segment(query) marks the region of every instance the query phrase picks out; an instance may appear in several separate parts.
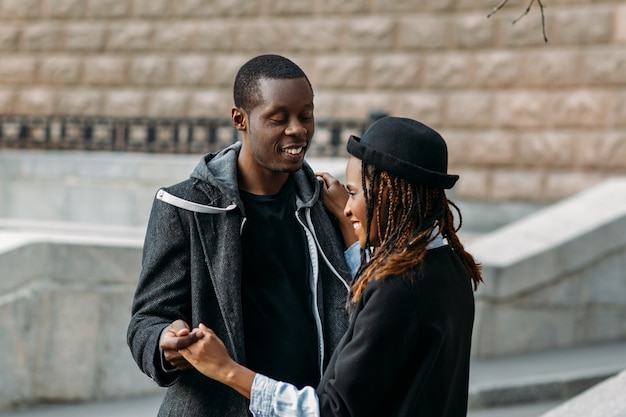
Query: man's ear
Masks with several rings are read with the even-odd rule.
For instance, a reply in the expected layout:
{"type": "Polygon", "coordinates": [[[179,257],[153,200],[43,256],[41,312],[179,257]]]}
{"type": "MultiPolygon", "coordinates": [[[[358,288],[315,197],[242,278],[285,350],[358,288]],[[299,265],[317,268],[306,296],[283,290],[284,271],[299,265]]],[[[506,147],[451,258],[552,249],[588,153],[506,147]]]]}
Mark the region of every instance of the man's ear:
{"type": "Polygon", "coordinates": [[[247,131],[247,126],[248,120],[246,112],[242,108],[233,107],[231,111],[231,120],[233,125],[237,130],[242,131],[247,131]]]}

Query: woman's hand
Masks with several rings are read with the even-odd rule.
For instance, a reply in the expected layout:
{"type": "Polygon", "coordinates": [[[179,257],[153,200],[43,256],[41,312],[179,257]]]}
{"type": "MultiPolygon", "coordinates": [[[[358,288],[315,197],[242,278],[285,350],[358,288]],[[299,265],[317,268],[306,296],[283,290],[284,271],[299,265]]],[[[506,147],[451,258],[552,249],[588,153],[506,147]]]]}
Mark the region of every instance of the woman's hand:
{"type": "Polygon", "coordinates": [[[328,173],[323,172],[321,173],[316,173],[316,176],[324,181],[323,194],[323,201],[324,205],[329,212],[339,219],[345,217],[344,212],[345,206],[348,199],[348,192],[340,181],[328,173]]]}
{"type": "Polygon", "coordinates": [[[199,328],[194,329],[192,332],[198,339],[196,343],[185,347],[178,351],[191,365],[206,376],[219,381],[228,370],[232,366],[234,362],[228,353],[224,344],[214,332],[203,324],[200,324],[199,328]]]}
{"type": "Polygon", "coordinates": [[[349,247],[358,240],[351,223],[344,213],[344,210],[349,197],[347,190],[343,184],[329,173],[324,172],[315,174],[324,181],[323,194],[323,204],[329,212],[337,218],[345,244],[345,248],[349,247]]]}
{"type": "Polygon", "coordinates": [[[222,340],[210,329],[201,323],[198,327],[191,332],[197,335],[197,342],[182,349],[179,352],[193,367],[204,375],[224,384],[236,390],[247,398],[250,398],[252,383],[256,374],[252,371],[235,362],[230,356],[222,340]]]}

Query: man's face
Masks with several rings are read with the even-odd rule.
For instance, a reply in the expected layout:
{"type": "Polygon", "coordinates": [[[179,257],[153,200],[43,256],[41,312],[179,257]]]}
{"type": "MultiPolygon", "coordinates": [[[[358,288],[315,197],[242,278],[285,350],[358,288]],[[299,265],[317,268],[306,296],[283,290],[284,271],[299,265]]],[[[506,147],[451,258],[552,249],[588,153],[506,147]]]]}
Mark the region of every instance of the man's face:
{"type": "Polygon", "coordinates": [[[248,160],[257,166],[251,168],[257,170],[265,170],[275,173],[288,173],[296,171],[302,166],[306,152],[309,148],[315,127],[314,116],[313,94],[308,82],[304,77],[294,79],[262,79],[258,82],[263,100],[248,113],[248,129],[244,137],[244,147],[241,152],[249,152],[252,157],[248,160]]]}

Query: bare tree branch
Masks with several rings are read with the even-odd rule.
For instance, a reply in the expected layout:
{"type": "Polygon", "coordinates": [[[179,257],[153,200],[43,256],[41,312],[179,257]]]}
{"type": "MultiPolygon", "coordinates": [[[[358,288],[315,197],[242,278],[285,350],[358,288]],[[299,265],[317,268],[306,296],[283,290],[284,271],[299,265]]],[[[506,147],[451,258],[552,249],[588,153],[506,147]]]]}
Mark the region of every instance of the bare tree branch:
{"type": "Polygon", "coordinates": [[[546,33],[545,23],[544,6],[542,0],[537,0],[538,3],[540,7],[541,16],[542,20],[542,30],[544,38],[544,42],[547,43],[548,41],[548,39],[546,33]]]}
{"type": "Polygon", "coordinates": [[[493,15],[505,5],[507,4],[509,0],[502,0],[487,16],[487,18],[489,18],[493,15]]]}
{"type": "Polygon", "coordinates": [[[535,0],[530,0],[530,2],[522,15],[512,21],[512,24],[514,24],[530,12],[531,9],[533,4],[534,4],[535,0]]]}
{"type": "MultiPolygon", "coordinates": [[[[546,33],[544,7],[542,0],[529,0],[528,5],[523,13],[517,18],[512,21],[512,25],[518,22],[518,21],[529,13],[535,1],[539,6],[541,14],[542,30],[545,44],[548,40],[546,33]]],[[[501,0],[501,2],[496,6],[494,8],[487,16],[488,19],[495,14],[507,4],[509,0],[501,0]]]]}

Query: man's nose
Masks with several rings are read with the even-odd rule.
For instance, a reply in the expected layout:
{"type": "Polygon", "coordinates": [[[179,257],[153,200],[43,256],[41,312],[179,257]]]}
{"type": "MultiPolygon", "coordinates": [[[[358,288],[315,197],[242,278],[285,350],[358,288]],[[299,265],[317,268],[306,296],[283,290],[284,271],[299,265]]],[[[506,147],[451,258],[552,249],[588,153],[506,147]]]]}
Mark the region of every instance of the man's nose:
{"type": "Polygon", "coordinates": [[[285,131],[286,135],[299,137],[302,136],[306,136],[306,135],[308,131],[307,129],[301,121],[296,119],[291,121],[290,122],[285,131]]]}

